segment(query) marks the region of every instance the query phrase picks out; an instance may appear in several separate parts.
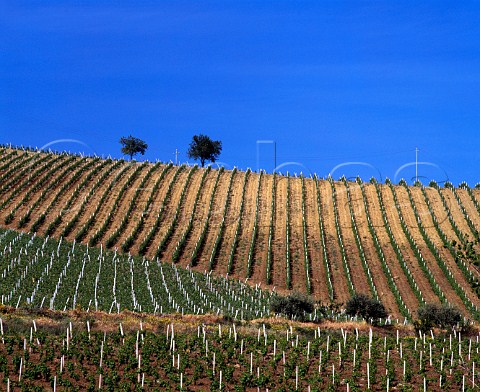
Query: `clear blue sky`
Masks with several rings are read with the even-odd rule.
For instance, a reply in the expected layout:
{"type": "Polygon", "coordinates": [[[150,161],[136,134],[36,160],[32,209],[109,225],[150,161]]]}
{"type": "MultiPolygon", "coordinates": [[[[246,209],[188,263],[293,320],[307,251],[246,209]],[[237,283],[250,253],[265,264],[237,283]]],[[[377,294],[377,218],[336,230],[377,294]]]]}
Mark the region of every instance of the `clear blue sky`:
{"type": "Polygon", "coordinates": [[[425,2],[364,1],[220,1],[216,2],[162,1],[2,1],[0,10],[0,142],[39,147],[59,140],[74,139],[86,145],[70,141],[58,142],[51,147],[120,157],[118,138],[131,134],[145,140],[150,146],[144,159],[173,160],[176,147],[181,151],[180,161],[187,161],[186,151],[193,134],[204,133],[223,142],[221,160],[227,167],[258,168],[273,169],[273,147],[267,144],[256,145],[257,140],[276,140],[278,165],[288,162],[280,171],[341,175],[411,180],[414,175],[415,148],[419,147],[420,173],[424,180],[468,181],[471,186],[480,181],[480,1],[425,2]]]}

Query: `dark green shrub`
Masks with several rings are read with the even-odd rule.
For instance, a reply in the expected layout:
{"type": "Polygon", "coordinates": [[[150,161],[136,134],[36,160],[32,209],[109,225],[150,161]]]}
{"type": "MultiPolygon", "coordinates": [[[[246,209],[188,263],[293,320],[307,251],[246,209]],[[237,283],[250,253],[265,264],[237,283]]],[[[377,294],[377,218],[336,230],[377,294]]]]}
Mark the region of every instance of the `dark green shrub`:
{"type": "Polygon", "coordinates": [[[272,298],[270,305],[270,310],[277,314],[282,314],[286,316],[291,319],[303,320],[306,313],[312,313],[314,309],[314,304],[312,299],[305,295],[300,293],[295,292],[286,297],[280,296],[278,295],[272,298]]]}
{"type": "Polygon", "coordinates": [[[382,318],[386,318],[388,314],[383,304],[379,301],[366,295],[367,294],[356,294],[346,302],[346,314],[350,316],[360,316],[370,323],[375,323],[378,319],[382,318]]]}
{"type": "Polygon", "coordinates": [[[443,329],[450,328],[461,323],[462,321],[462,315],[458,309],[447,304],[441,304],[429,303],[419,308],[417,312],[418,318],[415,323],[417,328],[425,332],[434,327],[445,328],[443,329]]]}

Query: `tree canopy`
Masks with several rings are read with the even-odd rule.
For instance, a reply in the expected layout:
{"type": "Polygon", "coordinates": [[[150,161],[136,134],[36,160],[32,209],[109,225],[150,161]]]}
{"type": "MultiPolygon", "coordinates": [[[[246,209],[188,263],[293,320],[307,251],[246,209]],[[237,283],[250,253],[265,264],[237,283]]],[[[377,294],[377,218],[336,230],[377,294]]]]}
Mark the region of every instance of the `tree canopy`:
{"type": "Polygon", "coordinates": [[[274,313],[286,315],[288,318],[293,319],[303,320],[306,313],[312,313],[314,310],[314,304],[312,299],[303,294],[298,292],[295,292],[285,297],[278,295],[274,296],[271,301],[270,308],[274,313]]]}
{"type": "Polygon", "coordinates": [[[462,322],[462,314],[458,309],[448,304],[427,303],[417,310],[418,318],[415,322],[416,326],[421,330],[425,332],[434,327],[438,327],[446,329],[454,326],[462,322]]]}
{"type": "Polygon", "coordinates": [[[199,134],[194,136],[187,152],[188,157],[196,160],[200,160],[201,166],[204,167],[205,161],[215,162],[220,154],[222,149],[222,145],[221,141],[214,141],[209,137],[203,134],[199,134]]]}
{"type": "Polygon", "coordinates": [[[123,146],[120,151],[125,155],[129,155],[131,160],[133,156],[139,153],[144,154],[148,146],[144,141],[138,138],[134,137],[130,135],[130,136],[121,138],[119,143],[123,146]]]}
{"type": "Polygon", "coordinates": [[[347,301],[346,306],[346,314],[350,316],[359,316],[363,317],[366,321],[374,323],[380,318],[386,318],[388,314],[383,304],[379,301],[373,298],[368,297],[366,294],[356,293],[347,301]]]}

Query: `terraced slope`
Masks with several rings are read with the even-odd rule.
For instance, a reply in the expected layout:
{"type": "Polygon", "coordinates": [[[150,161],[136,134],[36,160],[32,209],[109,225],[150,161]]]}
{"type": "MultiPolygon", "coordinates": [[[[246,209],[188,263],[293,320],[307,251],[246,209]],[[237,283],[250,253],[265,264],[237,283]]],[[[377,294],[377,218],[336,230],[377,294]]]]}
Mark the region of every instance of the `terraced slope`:
{"type": "Polygon", "coordinates": [[[480,191],[463,184],[458,189],[449,185],[445,188],[369,183],[301,178],[240,171],[108,160],[63,154],[41,153],[18,149],[0,148],[0,226],[10,228],[115,249],[122,253],[139,254],[195,269],[238,278],[282,291],[292,289],[310,293],[323,303],[344,302],[355,292],[363,292],[381,299],[394,318],[410,318],[418,306],[427,302],[448,302],[457,306],[466,316],[479,320],[479,270],[465,256],[465,249],[479,251],[480,207],[480,191]]]}

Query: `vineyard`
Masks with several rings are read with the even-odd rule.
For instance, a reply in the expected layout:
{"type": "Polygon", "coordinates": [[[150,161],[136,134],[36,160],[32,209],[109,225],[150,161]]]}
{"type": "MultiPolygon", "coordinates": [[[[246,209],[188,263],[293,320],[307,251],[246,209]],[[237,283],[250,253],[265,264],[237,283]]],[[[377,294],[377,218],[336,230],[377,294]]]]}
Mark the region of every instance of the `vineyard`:
{"type": "MultiPolygon", "coordinates": [[[[203,274],[158,261],[150,261],[145,258],[119,254],[110,251],[104,252],[102,246],[98,249],[82,245],[24,234],[9,230],[0,230],[0,256],[2,261],[2,282],[0,286],[1,304],[17,308],[22,307],[65,311],[72,309],[84,309],[88,311],[99,311],[118,313],[125,310],[155,314],[175,313],[200,315],[214,314],[239,320],[247,320],[266,316],[269,312],[270,293],[250,286],[237,280],[231,280],[205,273],[203,274]]],[[[315,319],[316,313],[310,318],[315,319]]]]}
{"type": "Polygon", "coordinates": [[[243,311],[243,318],[261,317],[267,306],[259,294],[250,296],[255,303],[239,304],[235,300],[239,290],[269,288],[281,292],[296,290],[310,294],[321,303],[345,303],[354,292],[365,293],[382,301],[393,318],[411,320],[419,306],[431,302],[452,303],[469,319],[480,321],[479,271],[476,267],[480,224],[480,191],[464,183],[456,188],[451,183],[409,186],[403,181],[399,183],[339,179],[270,174],[157,163],[140,163],[63,154],[6,148],[0,148],[0,226],[18,231],[1,233],[2,302],[11,305],[30,303],[59,309],[75,307],[107,310],[127,308],[137,311],[158,312],[168,309],[200,313],[217,309],[232,315],[243,311]],[[221,307],[209,299],[209,285],[225,286],[226,293],[221,307]],[[239,279],[251,283],[238,288],[228,280],[216,281],[219,276],[239,279]],[[160,290],[165,290],[168,302],[160,302],[160,290]],[[56,245],[62,252],[52,249],[53,239],[62,240],[56,245]],[[75,250],[75,244],[88,246],[87,250],[75,250]],[[183,293],[181,302],[170,290],[183,293]],[[193,271],[201,272],[202,284],[193,271]],[[31,244],[42,241],[41,246],[31,244]]]}
{"type": "Polygon", "coordinates": [[[437,390],[468,391],[478,390],[479,335],[475,325],[464,330],[416,332],[412,327],[418,307],[430,303],[453,304],[467,318],[478,324],[480,303],[479,264],[480,191],[463,183],[456,189],[451,183],[408,186],[403,180],[399,183],[340,179],[282,175],[158,163],[142,163],[0,147],[0,340],[0,389],[10,391],[70,390],[289,391],[437,390]],[[391,317],[372,328],[331,310],[318,307],[301,323],[273,317],[270,307],[274,291],[285,293],[291,290],[309,293],[319,304],[343,304],[355,293],[364,293],[384,303],[391,317]]]}
{"type": "Polygon", "coordinates": [[[433,332],[416,336],[402,328],[387,330],[360,329],[345,324],[335,330],[317,326],[261,319],[249,324],[229,323],[221,319],[190,319],[181,321],[175,318],[140,315],[117,315],[109,319],[104,315],[76,312],[64,313],[52,312],[29,315],[24,312],[9,313],[2,309],[0,321],[0,374],[4,375],[0,382],[3,390],[120,391],[140,390],[163,391],[200,391],[207,390],[230,391],[387,391],[391,390],[408,391],[473,391],[479,388],[478,364],[480,360],[479,347],[479,335],[464,336],[459,332],[437,334],[433,332]]]}

